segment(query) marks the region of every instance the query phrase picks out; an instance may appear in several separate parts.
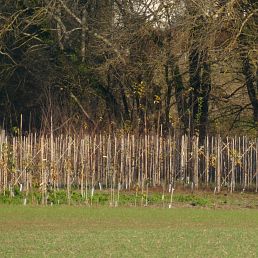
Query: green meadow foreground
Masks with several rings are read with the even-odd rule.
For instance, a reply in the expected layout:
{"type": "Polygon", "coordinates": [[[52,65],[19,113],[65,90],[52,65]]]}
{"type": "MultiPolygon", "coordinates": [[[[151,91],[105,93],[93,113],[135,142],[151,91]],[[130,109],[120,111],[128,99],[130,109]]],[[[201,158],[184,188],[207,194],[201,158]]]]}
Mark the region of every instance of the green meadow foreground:
{"type": "Polygon", "coordinates": [[[66,206],[41,207],[5,205],[0,205],[0,257],[189,257],[258,257],[258,209],[243,209],[231,210],[221,209],[185,208],[113,208],[101,207],[97,208],[66,206]]]}

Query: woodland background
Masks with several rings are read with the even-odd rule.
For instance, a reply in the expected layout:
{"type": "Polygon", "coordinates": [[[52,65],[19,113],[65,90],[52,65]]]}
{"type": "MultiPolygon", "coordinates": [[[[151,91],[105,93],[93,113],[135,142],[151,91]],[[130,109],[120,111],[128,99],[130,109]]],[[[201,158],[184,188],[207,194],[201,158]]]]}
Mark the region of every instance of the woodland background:
{"type": "Polygon", "coordinates": [[[20,127],[22,113],[22,126],[24,130],[63,130],[69,125],[70,130],[77,131],[79,127],[91,132],[121,130],[128,132],[146,132],[155,131],[162,126],[164,133],[177,130],[191,135],[198,133],[202,138],[207,134],[240,134],[257,135],[258,127],[258,98],[257,37],[258,3],[254,0],[220,0],[216,1],[204,0],[80,0],[71,1],[67,0],[0,0],[0,125],[15,135],[20,127]]]}

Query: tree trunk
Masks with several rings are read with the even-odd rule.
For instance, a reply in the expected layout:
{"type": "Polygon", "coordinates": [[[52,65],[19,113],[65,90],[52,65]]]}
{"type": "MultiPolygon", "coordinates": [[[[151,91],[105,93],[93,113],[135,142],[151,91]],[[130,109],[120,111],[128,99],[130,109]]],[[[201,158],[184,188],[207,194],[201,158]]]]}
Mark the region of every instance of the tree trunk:
{"type": "Polygon", "coordinates": [[[258,132],[258,93],[257,72],[255,73],[252,72],[252,69],[248,55],[245,50],[241,53],[242,69],[245,79],[245,81],[249,97],[250,100],[252,105],[253,111],[253,117],[254,123],[256,127],[256,128],[258,132]],[[256,89],[255,86],[255,82],[256,84],[256,89]],[[255,75],[256,73],[256,77],[255,75]]]}
{"type": "Polygon", "coordinates": [[[190,50],[189,61],[189,80],[191,91],[190,96],[189,103],[188,103],[191,114],[190,115],[190,126],[189,130],[191,135],[194,135],[197,130],[198,132],[198,128],[197,124],[199,124],[200,117],[199,110],[199,104],[200,98],[199,100],[200,95],[201,83],[201,64],[200,59],[201,61],[200,55],[200,51],[196,48],[194,46],[194,48],[190,50]]]}

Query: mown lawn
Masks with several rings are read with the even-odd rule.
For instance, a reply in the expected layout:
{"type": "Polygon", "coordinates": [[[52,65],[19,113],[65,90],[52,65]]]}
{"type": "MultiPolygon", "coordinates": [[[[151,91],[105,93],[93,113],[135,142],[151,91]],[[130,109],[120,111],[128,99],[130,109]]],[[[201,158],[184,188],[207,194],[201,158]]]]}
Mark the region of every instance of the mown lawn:
{"type": "Polygon", "coordinates": [[[75,207],[71,206],[35,207],[15,205],[0,205],[0,257],[136,257],[258,257],[258,211],[253,209],[234,210],[186,208],[174,208],[170,209],[156,208],[109,208],[103,207],[95,208],[75,207]]]}

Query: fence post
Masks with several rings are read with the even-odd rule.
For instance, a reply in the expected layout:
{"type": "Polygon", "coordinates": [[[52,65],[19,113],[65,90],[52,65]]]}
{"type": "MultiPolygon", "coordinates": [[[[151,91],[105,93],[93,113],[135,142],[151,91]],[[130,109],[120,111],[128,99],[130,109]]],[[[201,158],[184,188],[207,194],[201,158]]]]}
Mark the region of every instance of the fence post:
{"type": "Polygon", "coordinates": [[[220,192],[221,190],[221,163],[220,165],[221,159],[220,160],[221,154],[221,138],[219,135],[217,139],[216,154],[217,154],[216,161],[216,175],[217,181],[216,179],[217,187],[216,185],[217,189],[217,192],[220,192]]]}

